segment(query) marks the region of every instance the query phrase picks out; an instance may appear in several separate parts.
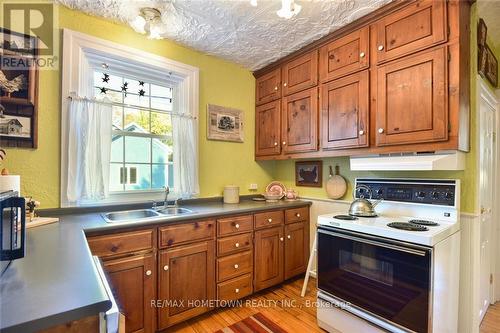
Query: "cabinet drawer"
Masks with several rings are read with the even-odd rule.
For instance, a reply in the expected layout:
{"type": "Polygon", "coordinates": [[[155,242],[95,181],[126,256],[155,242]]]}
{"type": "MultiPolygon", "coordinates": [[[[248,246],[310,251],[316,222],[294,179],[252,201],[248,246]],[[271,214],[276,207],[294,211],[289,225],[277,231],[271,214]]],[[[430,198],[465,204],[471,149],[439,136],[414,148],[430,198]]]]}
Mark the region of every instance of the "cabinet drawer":
{"type": "Polygon", "coordinates": [[[281,96],[281,68],[276,69],[263,75],[263,76],[256,78],[256,93],[255,91],[256,99],[256,105],[260,105],[280,98],[281,96]]]}
{"type": "Polygon", "coordinates": [[[234,217],[219,219],[217,221],[218,228],[217,235],[220,236],[224,236],[243,232],[247,232],[252,230],[252,222],[253,218],[251,214],[246,216],[242,216],[234,217]]]}
{"type": "Polygon", "coordinates": [[[245,297],[252,293],[252,274],[246,274],[246,275],[232,279],[217,285],[217,294],[218,300],[233,300],[245,297]]]}
{"type": "Polygon", "coordinates": [[[283,224],[284,217],[283,212],[284,211],[270,211],[272,212],[268,212],[255,214],[255,229],[266,228],[264,227],[279,225],[283,224]]]}
{"type": "Polygon", "coordinates": [[[308,221],[309,219],[309,208],[307,207],[303,207],[299,208],[289,209],[285,211],[285,223],[291,223],[303,221],[308,221]]]}
{"type": "Polygon", "coordinates": [[[204,221],[199,221],[163,227],[159,227],[159,246],[162,248],[204,240],[213,239],[215,236],[215,220],[206,220],[204,221]]]}
{"type": "Polygon", "coordinates": [[[252,233],[242,234],[223,238],[217,240],[217,252],[218,256],[226,255],[231,253],[238,252],[252,248],[252,233]]]}
{"type": "Polygon", "coordinates": [[[149,230],[144,230],[106,235],[90,237],[88,241],[89,246],[93,255],[100,257],[109,256],[113,255],[147,250],[153,248],[154,244],[155,232],[151,229],[149,230]]]}
{"type": "Polygon", "coordinates": [[[236,254],[217,259],[217,282],[219,282],[248,273],[252,272],[253,264],[252,251],[247,251],[245,252],[236,254]]]}

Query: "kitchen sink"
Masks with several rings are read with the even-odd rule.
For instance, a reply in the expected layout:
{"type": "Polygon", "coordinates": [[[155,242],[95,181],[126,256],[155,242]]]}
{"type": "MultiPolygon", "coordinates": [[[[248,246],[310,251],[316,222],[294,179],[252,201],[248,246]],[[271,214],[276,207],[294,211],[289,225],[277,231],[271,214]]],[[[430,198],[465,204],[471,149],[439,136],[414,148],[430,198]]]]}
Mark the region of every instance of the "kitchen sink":
{"type": "Polygon", "coordinates": [[[125,211],[113,212],[102,214],[102,215],[106,222],[110,223],[131,222],[137,222],[146,220],[159,219],[169,217],[173,217],[184,214],[195,213],[191,210],[186,208],[176,207],[167,207],[167,208],[155,210],[153,209],[146,209],[125,211]]]}

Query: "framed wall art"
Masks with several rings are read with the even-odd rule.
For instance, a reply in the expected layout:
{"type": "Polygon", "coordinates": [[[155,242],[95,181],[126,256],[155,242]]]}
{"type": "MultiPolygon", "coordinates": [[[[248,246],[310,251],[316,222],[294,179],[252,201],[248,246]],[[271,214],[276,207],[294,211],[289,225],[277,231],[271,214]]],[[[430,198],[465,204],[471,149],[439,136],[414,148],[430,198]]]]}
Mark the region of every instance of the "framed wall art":
{"type": "Polygon", "coordinates": [[[295,164],[295,172],[296,186],[322,187],[322,161],[296,161],[295,164]]]}
{"type": "Polygon", "coordinates": [[[243,142],[244,139],[243,134],[243,111],[231,108],[209,104],[207,106],[207,137],[209,140],[213,140],[237,142],[243,142]]]}
{"type": "Polygon", "coordinates": [[[485,76],[495,88],[498,86],[498,61],[495,56],[493,52],[487,44],[486,47],[486,63],[485,76]]]}
{"type": "Polygon", "coordinates": [[[483,19],[481,18],[480,18],[478,23],[477,36],[477,42],[479,47],[482,47],[486,45],[487,33],[487,27],[483,19]]]}

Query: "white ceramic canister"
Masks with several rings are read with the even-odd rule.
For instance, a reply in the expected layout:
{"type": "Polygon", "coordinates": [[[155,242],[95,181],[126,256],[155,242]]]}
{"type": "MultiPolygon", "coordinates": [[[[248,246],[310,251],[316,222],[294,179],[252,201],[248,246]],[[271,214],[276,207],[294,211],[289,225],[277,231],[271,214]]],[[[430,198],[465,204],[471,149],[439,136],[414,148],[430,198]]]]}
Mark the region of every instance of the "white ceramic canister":
{"type": "Polygon", "coordinates": [[[228,185],[224,187],[224,191],[223,195],[224,199],[224,203],[234,204],[235,203],[239,203],[239,187],[234,185],[228,185]]]}

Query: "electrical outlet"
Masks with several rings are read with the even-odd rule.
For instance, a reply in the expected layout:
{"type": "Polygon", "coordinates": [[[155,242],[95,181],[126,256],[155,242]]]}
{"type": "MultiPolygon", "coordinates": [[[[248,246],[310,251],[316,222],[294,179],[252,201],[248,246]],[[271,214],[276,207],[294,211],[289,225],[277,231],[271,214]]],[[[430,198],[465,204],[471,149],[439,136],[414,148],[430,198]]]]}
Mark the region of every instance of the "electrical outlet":
{"type": "Polygon", "coordinates": [[[249,185],[249,190],[256,190],[258,189],[258,185],[255,183],[253,183],[249,185]]]}

